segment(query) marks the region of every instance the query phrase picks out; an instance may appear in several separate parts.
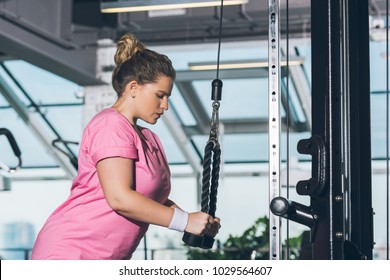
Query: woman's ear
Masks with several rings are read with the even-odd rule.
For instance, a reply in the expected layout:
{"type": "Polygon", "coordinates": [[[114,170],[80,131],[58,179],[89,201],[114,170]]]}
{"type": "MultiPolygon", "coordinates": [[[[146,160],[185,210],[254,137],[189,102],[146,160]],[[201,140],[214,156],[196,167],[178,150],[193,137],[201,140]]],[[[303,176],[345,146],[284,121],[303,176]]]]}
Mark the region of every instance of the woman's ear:
{"type": "Polygon", "coordinates": [[[126,86],[126,91],[132,98],[136,98],[135,97],[137,93],[138,83],[135,81],[130,81],[126,86]]]}

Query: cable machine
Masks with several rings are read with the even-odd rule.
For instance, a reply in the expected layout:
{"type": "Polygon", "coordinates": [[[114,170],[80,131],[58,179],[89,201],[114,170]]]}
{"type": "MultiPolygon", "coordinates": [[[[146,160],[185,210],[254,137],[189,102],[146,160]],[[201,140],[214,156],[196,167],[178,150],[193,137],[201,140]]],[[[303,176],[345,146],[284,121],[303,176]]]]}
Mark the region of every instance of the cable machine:
{"type": "Polygon", "coordinates": [[[370,116],[369,41],[368,0],[333,0],[321,1],[311,0],[312,74],[312,137],[300,140],[297,147],[299,153],[312,155],[312,178],[298,182],[296,190],[299,195],[310,196],[310,205],[306,206],[279,196],[271,198],[270,209],[273,214],[305,225],[311,230],[312,259],[373,259],[373,214],[371,192],[371,149],[370,116]]]}
{"type": "MultiPolygon", "coordinates": [[[[205,153],[203,161],[202,183],[201,204],[201,211],[208,214],[214,218],[215,218],[217,199],[217,193],[219,182],[219,177],[221,157],[221,153],[220,144],[218,140],[219,134],[219,113],[220,101],[222,97],[222,91],[223,83],[219,78],[220,54],[222,35],[223,11],[224,3],[223,5],[223,0],[221,0],[219,27],[219,38],[218,42],[216,78],[212,81],[211,85],[212,87],[211,100],[213,100],[212,107],[212,113],[209,137],[205,147],[205,153]]],[[[212,249],[214,242],[214,238],[210,236],[199,236],[186,232],[185,232],[182,239],[184,243],[190,246],[205,249],[212,249]]]]}

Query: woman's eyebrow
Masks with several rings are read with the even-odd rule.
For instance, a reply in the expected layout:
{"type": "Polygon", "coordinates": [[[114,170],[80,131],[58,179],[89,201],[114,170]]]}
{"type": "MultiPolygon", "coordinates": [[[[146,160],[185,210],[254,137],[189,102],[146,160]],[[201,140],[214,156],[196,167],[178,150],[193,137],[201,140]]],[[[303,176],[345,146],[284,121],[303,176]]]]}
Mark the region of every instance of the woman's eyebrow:
{"type": "Polygon", "coordinates": [[[166,95],[170,96],[171,94],[171,92],[168,92],[170,93],[163,91],[165,90],[158,90],[158,92],[163,93],[165,95],[166,95]]]}

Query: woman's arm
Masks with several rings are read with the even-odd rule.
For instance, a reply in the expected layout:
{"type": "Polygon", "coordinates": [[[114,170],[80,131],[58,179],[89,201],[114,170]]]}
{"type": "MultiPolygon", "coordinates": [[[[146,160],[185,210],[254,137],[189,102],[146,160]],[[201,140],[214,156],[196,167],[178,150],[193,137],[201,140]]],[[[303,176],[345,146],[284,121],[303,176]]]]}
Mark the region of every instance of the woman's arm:
{"type": "Polygon", "coordinates": [[[113,210],[126,217],[134,219],[139,221],[167,227],[169,224],[173,214],[173,209],[165,206],[135,191],[135,177],[134,179],[135,170],[134,161],[129,159],[116,157],[100,160],[97,165],[97,170],[100,182],[102,186],[105,197],[108,203],[113,210]]]}
{"type": "MultiPolygon", "coordinates": [[[[163,205],[139,193],[134,190],[135,178],[134,179],[135,170],[134,161],[129,159],[114,157],[101,160],[97,165],[97,170],[100,182],[106,199],[111,208],[119,214],[138,221],[168,227],[172,219],[174,211],[173,207],[178,206],[169,200],[163,205]]],[[[190,213],[188,223],[185,230],[196,235],[203,235],[210,226],[216,222],[212,217],[205,213],[201,212],[190,213]]]]}
{"type": "Polygon", "coordinates": [[[172,208],[180,208],[176,203],[169,199],[168,198],[164,204],[165,205],[172,208]]]}
{"type": "MultiPolygon", "coordinates": [[[[218,232],[221,226],[220,225],[220,219],[217,217],[212,220],[212,218],[210,215],[208,226],[207,224],[206,229],[203,233],[209,236],[213,236],[214,237],[218,232]]],[[[196,221],[195,214],[197,213],[191,213],[189,217],[190,221],[187,226],[186,231],[189,232],[193,233],[194,227],[196,227],[196,221]]],[[[169,199],[167,199],[167,201],[163,204],[171,208],[177,208],[181,209],[176,203],[169,199]]],[[[196,212],[199,213],[203,213],[201,212],[196,212]]],[[[201,226],[203,225],[199,225],[197,226],[201,226]]]]}

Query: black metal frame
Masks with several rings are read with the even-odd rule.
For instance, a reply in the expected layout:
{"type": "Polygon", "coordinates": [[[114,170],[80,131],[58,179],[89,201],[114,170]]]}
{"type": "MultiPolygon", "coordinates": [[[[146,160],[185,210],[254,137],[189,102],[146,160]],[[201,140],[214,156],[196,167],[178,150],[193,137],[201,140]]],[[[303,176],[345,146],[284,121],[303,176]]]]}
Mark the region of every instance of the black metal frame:
{"type": "MultiPolygon", "coordinates": [[[[349,47],[348,51],[349,55],[349,73],[350,77],[349,81],[350,119],[350,152],[351,156],[350,161],[351,175],[351,195],[350,199],[351,213],[351,230],[350,241],[358,247],[361,253],[369,259],[373,258],[372,252],[374,244],[373,237],[373,224],[371,163],[370,102],[369,36],[369,1],[348,0],[349,31],[348,35],[349,47]]],[[[346,258],[354,256],[345,248],[344,254],[346,258]]]]}
{"type": "Polygon", "coordinates": [[[316,234],[312,244],[313,259],[372,259],[373,237],[373,226],[371,188],[370,112],[369,69],[368,0],[333,0],[321,1],[311,0],[312,18],[312,134],[320,136],[324,141],[328,156],[327,161],[327,171],[328,177],[324,194],[311,198],[311,204],[313,211],[319,216],[316,234]]]}
{"type": "Polygon", "coordinates": [[[312,178],[298,182],[296,189],[298,194],[310,196],[310,205],[306,206],[277,196],[270,203],[271,210],[274,214],[310,227],[311,258],[316,260],[327,259],[333,260],[350,259],[373,259],[373,221],[371,173],[370,92],[368,0],[311,0],[312,28],[312,136],[308,139],[301,139],[298,144],[298,152],[312,155],[312,178]]]}

